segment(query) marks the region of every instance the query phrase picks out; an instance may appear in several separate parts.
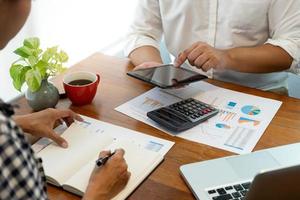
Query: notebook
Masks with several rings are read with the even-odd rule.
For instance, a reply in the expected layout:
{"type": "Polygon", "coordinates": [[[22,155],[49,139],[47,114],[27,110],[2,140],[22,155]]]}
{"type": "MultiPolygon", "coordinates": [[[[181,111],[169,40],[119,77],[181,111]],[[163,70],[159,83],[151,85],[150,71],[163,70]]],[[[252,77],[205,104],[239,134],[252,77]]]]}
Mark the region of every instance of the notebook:
{"type": "Polygon", "coordinates": [[[78,195],[83,196],[88,184],[89,178],[92,171],[95,166],[95,161],[98,157],[100,150],[113,150],[117,148],[122,148],[126,151],[124,157],[128,165],[128,169],[132,174],[126,186],[114,199],[125,199],[159,164],[164,158],[164,156],[174,143],[170,141],[165,140],[120,127],[107,123],[84,117],[85,121],[81,123],[77,122],[73,123],[70,127],[63,132],[62,137],[68,141],[69,146],[66,150],[53,143],[50,144],[36,154],[43,159],[43,164],[47,180],[51,184],[62,187],[65,190],[78,195]]]}

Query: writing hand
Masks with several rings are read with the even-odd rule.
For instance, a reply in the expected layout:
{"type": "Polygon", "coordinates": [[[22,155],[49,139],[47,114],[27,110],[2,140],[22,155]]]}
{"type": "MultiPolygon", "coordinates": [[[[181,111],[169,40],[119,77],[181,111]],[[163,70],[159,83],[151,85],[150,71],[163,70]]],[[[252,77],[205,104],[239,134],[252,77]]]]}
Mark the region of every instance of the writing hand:
{"type": "MultiPolygon", "coordinates": [[[[128,167],[124,158],[125,153],[123,149],[118,149],[113,156],[111,156],[108,160],[103,166],[99,167],[96,166],[93,171],[90,178],[86,193],[83,199],[86,200],[107,199],[111,199],[119,193],[126,185],[130,177],[130,172],[127,171],[128,167]]],[[[108,156],[112,153],[109,151],[102,151],[98,157],[103,157],[108,156]]]]}

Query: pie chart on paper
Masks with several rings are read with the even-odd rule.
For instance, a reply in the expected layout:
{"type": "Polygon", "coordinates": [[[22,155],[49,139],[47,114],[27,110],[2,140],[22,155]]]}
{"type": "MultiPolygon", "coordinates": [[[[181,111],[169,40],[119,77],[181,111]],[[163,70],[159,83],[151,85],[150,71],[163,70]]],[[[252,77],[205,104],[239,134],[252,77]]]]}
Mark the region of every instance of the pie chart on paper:
{"type": "Polygon", "coordinates": [[[261,111],[258,107],[250,105],[248,105],[243,107],[242,107],[241,111],[245,114],[250,115],[258,115],[261,111]]]}

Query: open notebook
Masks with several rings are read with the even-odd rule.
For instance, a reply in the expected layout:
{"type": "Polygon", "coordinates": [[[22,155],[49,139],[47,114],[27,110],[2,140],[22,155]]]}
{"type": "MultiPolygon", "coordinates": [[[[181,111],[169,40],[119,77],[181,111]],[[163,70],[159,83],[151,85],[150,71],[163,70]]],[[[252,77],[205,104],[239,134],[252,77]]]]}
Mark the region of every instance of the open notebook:
{"type": "Polygon", "coordinates": [[[95,165],[95,161],[98,157],[100,150],[113,150],[117,148],[123,148],[125,151],[125,159],[128,165],[128,169],[131,173],[130,179],[124,190],[117,195],[114,199],[124,199],[148,176],[163,159],[166,152],[171,148],[174,143],[169,141],[142,134],[134,131],[85,117],[86,121],[83,123],[74,123],[61,135],[69,142],[69,147],[65,149],[58,147],[56,144],[52,143],[36,154],[42,158],[45,172],[48,182],[57,186],[61,186],[66,190],[81,196],[83,195],[86,189],[90,175],[95,165]]]}

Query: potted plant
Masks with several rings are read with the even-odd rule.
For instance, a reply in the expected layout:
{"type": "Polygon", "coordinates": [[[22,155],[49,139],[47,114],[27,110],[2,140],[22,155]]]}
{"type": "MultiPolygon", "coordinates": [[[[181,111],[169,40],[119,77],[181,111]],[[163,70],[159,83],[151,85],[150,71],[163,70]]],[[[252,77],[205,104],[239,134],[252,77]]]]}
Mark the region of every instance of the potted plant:
{"type": "Polygon", "coordinates": [[[40,40],[36,37],[24,39],[23,46],[18,48],[13,52],[20,57],[14,62],[13,62],[10,68],[10,75],[13,80],[13,84],[16,89],[21,92],[22,87],[25,82],[28,87],[27,91],[25,92],[25,96],[30,106],[36,111],[51,107],[55,107],[59,99],[59,94],[57,88],[52,84],[48,82],[48,78],[56,75],[62,72],[66,69],[62,64],[68,61],[68,56],[63,50],[59,51],[57,46],[52,47],[48,48],[44,51],[40,48],[40,40]]]}

